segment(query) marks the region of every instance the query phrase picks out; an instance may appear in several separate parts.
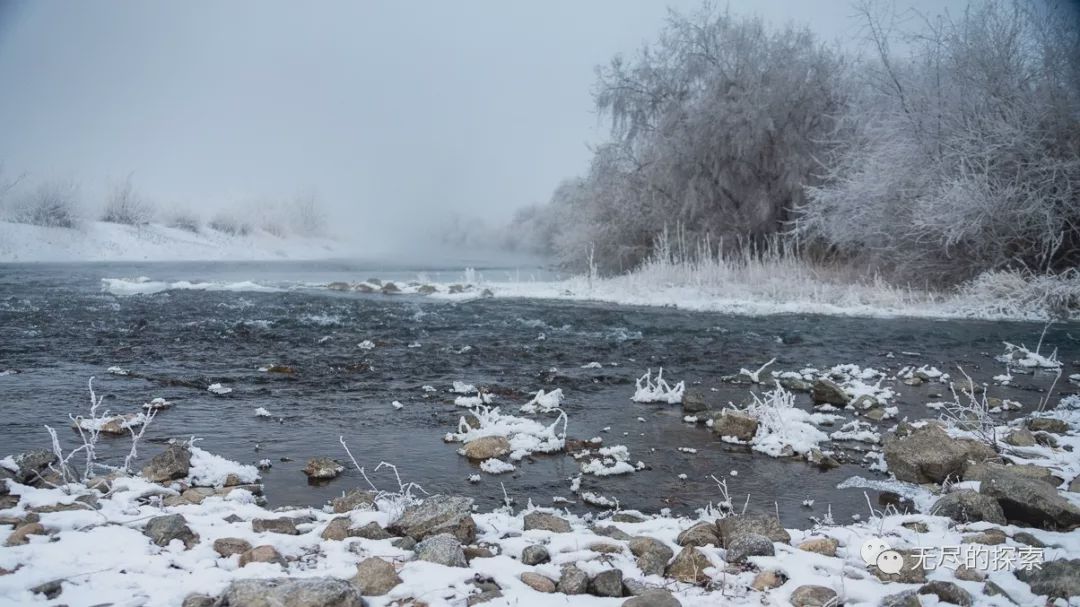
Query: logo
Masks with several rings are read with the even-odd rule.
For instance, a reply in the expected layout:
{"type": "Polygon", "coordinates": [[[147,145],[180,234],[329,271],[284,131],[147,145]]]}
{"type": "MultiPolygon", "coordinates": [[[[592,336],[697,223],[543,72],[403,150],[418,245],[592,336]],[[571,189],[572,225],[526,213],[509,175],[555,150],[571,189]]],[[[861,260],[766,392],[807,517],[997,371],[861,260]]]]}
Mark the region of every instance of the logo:
{"type": "Polygon", "coordinates": [[[866,563],[875,566],[884,573],[889,574],[898,574],[902,570],[903,564],[903,558],[900,553],[892,549],[884,540],[877,538],[872,538],[863,543],[861,550],[861,555],[866,563]]]}

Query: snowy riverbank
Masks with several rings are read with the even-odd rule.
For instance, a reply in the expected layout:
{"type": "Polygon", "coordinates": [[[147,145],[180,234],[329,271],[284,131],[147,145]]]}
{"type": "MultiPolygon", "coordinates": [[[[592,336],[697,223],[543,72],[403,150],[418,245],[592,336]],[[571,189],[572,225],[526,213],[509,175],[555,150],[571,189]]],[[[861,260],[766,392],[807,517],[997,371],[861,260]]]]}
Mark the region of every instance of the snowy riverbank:
{"type": "Polygon", "coordinates": [[[246,235],[232,235],[206,227],[194,232],[157,224],[133,226],[98,221],[86,223],[78,229],[40,226],[0,221],[0,263],[17,262],[147,261],[182,261],[305,260],[338,257],[345,254],[342,244],[331,239],[294,236],[280,237],[255,228],[246,235]]]}

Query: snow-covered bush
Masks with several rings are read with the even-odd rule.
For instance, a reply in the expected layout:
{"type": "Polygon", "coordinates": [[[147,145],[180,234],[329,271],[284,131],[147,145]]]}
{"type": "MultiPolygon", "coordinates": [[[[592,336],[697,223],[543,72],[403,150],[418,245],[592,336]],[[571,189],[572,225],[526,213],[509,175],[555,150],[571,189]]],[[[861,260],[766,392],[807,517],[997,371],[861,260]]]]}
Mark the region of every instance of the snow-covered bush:
{"type": "Polygon", "coordinates": [[[226,234],[234,236],[246,236],[252,232],[252,226],[248,221],[230,213],[224,212],[220,212],[211,219],[208,225],[213,229],[226,234]]]}
{"type": "Polygon", "coordinates": [[[25,193],[15,201],[9,216],[12,221],[46,227],[77,228],[82,225],[83,217],[78,197],[78,187],[73,181],[51,180],[39,183],[35,189],[25,193]]]}
{"type": "Polygon", "coordinates": [[[654,380],[650,369],[642,376],[635,381],[636,388],[631,400],[641,403],[661,403],[676,404],[681,403],[685,389],[685,384],[682,380],[673,386],[669,385],[663,377],[663,368],[660,368],[654,380]]]}
{"type": "Polygon", "coordinates": [[[762,395],[752,394],[753,402],[746,411],[759,422],[757,432],[751,440],[752,449],[776,457],[782,457],[797,454],[806,454],[828,439],[827,435],[814,425],[834,417],[826,414],[810,413],[795,407],[795,395],[777,384],[775,389],[767,392],[762,395]]]}
{"type": "Polygon", "coordinates": [[[189,209],[174,209],[170,214],[166,220],[166,226],[187,231],[193,233],[199,233],[202,223],[198,214],[189,209]]]}
{"type": "Polygon", "coordinates": [[[104,210],[101,219],[106,222],[136,226],[140,226],[150,223],[154,217],[154,207],[147,201],[134,189],[130,176],[124,182],[114,185],[107,198],[104,210]]]}

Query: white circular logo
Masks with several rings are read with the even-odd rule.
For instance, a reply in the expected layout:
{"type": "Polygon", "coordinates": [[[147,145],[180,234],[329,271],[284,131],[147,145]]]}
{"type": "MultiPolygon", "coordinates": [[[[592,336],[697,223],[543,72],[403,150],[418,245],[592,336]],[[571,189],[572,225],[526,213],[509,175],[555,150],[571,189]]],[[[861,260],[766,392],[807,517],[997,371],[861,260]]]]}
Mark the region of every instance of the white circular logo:
{"type": "Polygon", "coordinates": [[[867,564],[875,565],[880,554],[885,551],[889,550],[890,546],[883,540],[878,538],[870,538],[863,543],[861,550],[861,556],[867,564]]]}
{"type": "Polygon", "coordinates": [[[883,551],[879,554],[876,561],[876,565],[881,572],[888,574],[898,574],[902,570],[903,562],[903,556],[898,552],[892,549],[883,551]]]}

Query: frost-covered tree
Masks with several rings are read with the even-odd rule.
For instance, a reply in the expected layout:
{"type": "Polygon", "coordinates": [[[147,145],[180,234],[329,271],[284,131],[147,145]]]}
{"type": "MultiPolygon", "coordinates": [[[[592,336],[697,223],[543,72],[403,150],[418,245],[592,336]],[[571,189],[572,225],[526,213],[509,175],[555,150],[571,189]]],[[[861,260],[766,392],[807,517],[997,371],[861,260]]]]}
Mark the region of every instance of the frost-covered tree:
{"type": "Polygon", "coordinates": [[[868,257],[883,268],[936,281],[954,281],[984,270],[1021,268],[1041,272],[1080,266],[1080,34],[1076,13],[1066,7],[992,2],[921,24],[918,32],[898,33],[866,4],[861,9],[876,56],[861,66],[857,90],[838,123],[834,154],[825,158],[822,183],[809,186],[809,201],[801,208],[800,230],[845,254],[868,257]],[[891,49],[899,37],[910,51],[903,55],[891,49]]]}
{"type": "Polygon", "coordinates": [[[130,174],[124,181],[114,185],[108,196],[101,219],[106,222],[137,226],[147,225],[154,219],[154,207],[135,190],[130,174]]]}

